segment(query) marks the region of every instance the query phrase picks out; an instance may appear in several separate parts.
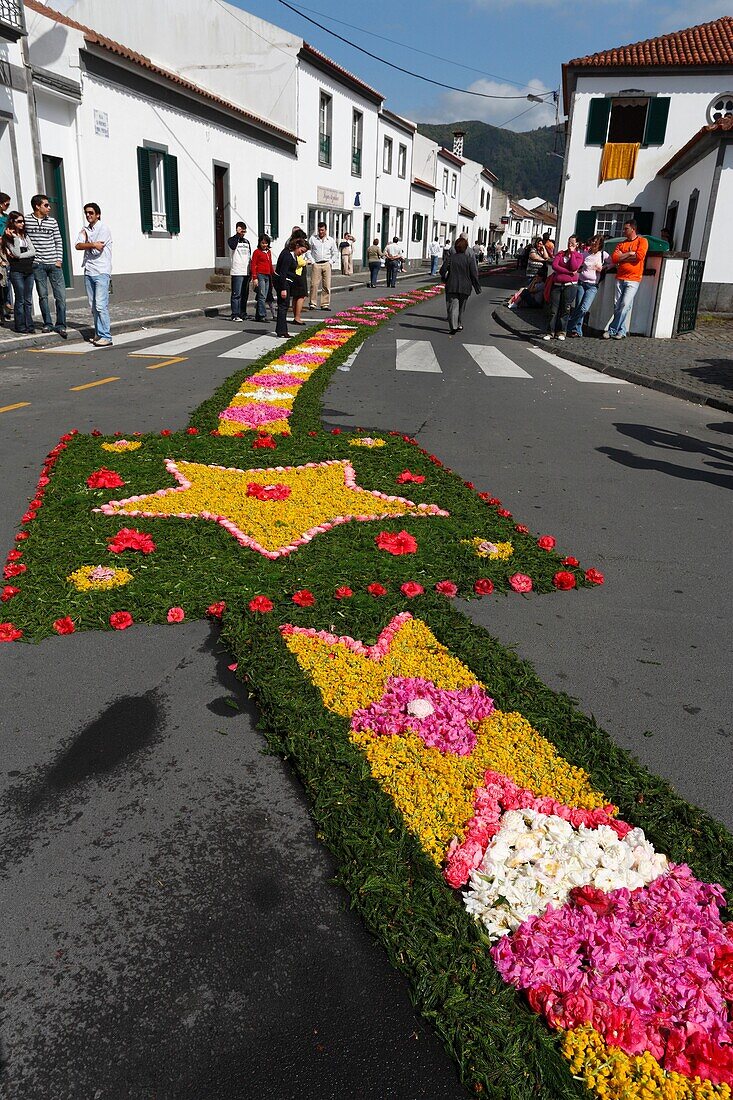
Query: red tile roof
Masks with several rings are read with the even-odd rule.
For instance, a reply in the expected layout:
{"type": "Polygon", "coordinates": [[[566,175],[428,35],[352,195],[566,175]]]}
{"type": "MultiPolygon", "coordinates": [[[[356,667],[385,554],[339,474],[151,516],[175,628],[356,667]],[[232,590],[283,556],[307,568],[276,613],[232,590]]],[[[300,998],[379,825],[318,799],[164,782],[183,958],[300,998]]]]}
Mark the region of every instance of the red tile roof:
{"type": "Polygon", "coordinates": [[[670,159],[658,172],[657,176],[663,176],[683,158],[693,148],[706,137],[710,137],[714,139],[716,135],[731,131],[733,131],[733,116],[727,116],[713,124],[704,126],[680,149],[670,159]]]}
{"type": "Polygon", "coordinates": [[[54,21],[81,32],[86,43],[101,47],[172,82],[185,90],[193,93],[264,130],[286,138],[293,142],[298,142],[297,136],[269,121],[254,115],[237,105],[225,100],[203,87],[187,80],[179,75],[156,64],[148,58],[76,21],[36,0],[25,0],[25,7],[54,21]]]}
{"type": "Polygon", "coordinates": [[[567,63],[567,67],[626,67],[679,66],[689,67],[719,65],[733,65],[733,16],[724,16],[716,20],[665,35],[575,59],[567,63]]]}

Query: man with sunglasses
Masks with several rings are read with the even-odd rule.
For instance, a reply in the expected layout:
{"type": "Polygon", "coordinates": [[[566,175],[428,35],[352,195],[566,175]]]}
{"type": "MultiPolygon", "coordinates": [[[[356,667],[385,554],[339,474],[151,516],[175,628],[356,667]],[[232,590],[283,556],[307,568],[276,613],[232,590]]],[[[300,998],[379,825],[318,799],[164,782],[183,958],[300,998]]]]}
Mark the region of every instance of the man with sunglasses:
{"type": "Polygon", "coordinates": [[[76,250],[84,251],[83,264],[85,286],[94,323],[95,333],[92,343],[99,347],[113,347],[110,327],[109,300],[112,266],[112,237],[109,229],[101,221],[101,209],[97,203],[89,202],[84,205],[84,213],[88,226],[80,231],[75,246],[76,250]]]}
{"type": "Polygon", "coordinates": [[[33,213],[26,217],[26,231],[35,248],[36,254],[33,272],[43,321],[43,333],[54,332],[48,301],[48,284],[50,284],[56,306],[56,320],[55,331],[65,340],[67,336],[66,323],[66,306],[65,283],[62,269],[63,257],[63,244],[57,220],[50,216],[50,201],[47,195],[37,194],[32,197],[31,202],[33,213]]]}

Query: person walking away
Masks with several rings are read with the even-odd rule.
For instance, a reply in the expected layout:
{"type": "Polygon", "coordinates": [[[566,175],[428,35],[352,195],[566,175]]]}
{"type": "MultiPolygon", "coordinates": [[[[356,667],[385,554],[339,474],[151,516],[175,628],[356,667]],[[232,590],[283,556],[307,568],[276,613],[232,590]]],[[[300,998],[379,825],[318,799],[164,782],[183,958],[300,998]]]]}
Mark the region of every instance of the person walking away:
{"type": "Polygon", "coordinates": [[[441,277],[445,283],[445,293],[448,322],[451,336],[463,329],[462,319],[467,301],[473,289],[479,295],[481,292],[476,261],[472,251],[468,251],[468,242],[464,237],[459,237],[452,251],[442,265],[440,271],[441,277]]]}
{"type": "Polygon", "coordinates": [[[329,310],[330,306],[332,266],[338,255],[338,250],[335,240],[328,235],[326,222],[319,222],[317,229],[317,233],[312,235],[308,240],[310,259],[312,267],[309,306],[310,310],[318,309],[329,310]]]}
{"type": "Polygon", "coordinates": [[[297,276],[297,259],[307,251],[308,243],[300,237],[290,239],[278,258],[275,272],[278,306],[277,313],[276,336],[288,338],[289,334],[287,326],[287,314],[293,283],[297,276]]]}
{"type": "Polygon", "coordinates": [[[633,307],[633,303],[643,275],[645,259],[648,249],[648,241],[637,234],[637,223],[631,220],[623,224],[624,240],[616,247],[611,257],[611,262],[616,265],[615,306],[613,317],[602,337],[606,338],[622,339],[626,337],[633,307]]]}
{"type": "Polygon", "coordinates": [[[257,247],[252,254],[250,266],[250,277],[256,293],[255,322],[266,322],[267,318],[266,309],[266,304],[271,283],[274,273],[270,248],[270,236],[264,235],[259,239],[257,247]]]}
{"type": "Polygon", "coordinates": [[[14,316],[15,332],[22,334],[33,334],[35,331],[33,319],[33,302],[32,298],[35,279],[34,269],[36,254],[34,245],[27,233],[24,215],[17,211],[13,211],[8,214],[5,230],[0,241],[0,248],[8,264],[9,276],[14,292],[14,316]]]}
{"type": "Polygon", "coordinates": [[[47,195],[37,194],[32,197],[31,202],[33,213],[25,218],[26,233],[34,245],[36,257],[33,271],[43,322],[43,333],[49,333],[55,330],[63,339],[67,339],[66,318],[66,296],[63,270],[63,244],[57,220],[50,216],[50,201],[47,195]],[[52,325],[48,301],[48,290],[49,282],[54,297],[56,316],[56,325],[52,325]]]}
{"type": "Polygon", "coordinates": [[[609,261],[609,254],[603,250],[604,239],[602,235],[596,235],[589,241],[587,250],[583,251],[583,261],[578,274],[578,288],[574,307],[569,319],[567,334],[569,338],[583,337],[583,322],[590,309],[598,291],[601,278],[609,261]]]}
{"type": "Polygon", "coordinates": [[[230,260],[231,292],[230,321],[236,321],[248,320],[246,312],[251,278],[251,255],[252,251],[250,243],[246,236],[246,223],[238,221],[235,227],[235,234],[229,238],[227,243],[231,253],[230,260]]]}
{"type": "Polygon", "coordinates": [[[437,276],[443,250],[437,235],[428,247],[428,255],[430,259],[430,275],[433,277],[437,276]]]}
{"type": "Polygon", "coordinates": [[[402,247],[399,242],[399,238],[395,236],[390,244],[387,245],[384,253],[386,262],[387,287],[396,288],[397,273],[401,265],[404,254],[402,247]]]}
{"type": "Polygon", "coordinates": [[[578,273],[583,261],[583,254],[577,250],[577,240],[574,235],[568,238],[567,248],[554,256],[552,263],[553,280],[549,303],[550,308],[549,312],[548,331],[543,340],[552,340],[556,335],[558,339],[564,341],[568,321],[574,305],[578,287],[578,273]]]}
{"type": "Polygon", "coordinates": [[[77,238],[75,249],[84,252],[82,263],[86,290],[95,329],[95,336],[91,342],[98,347],[113,347],[109,309],[109,301],[112,267],[112,238],[110,230],[101,221],[101,211],[98,204],[91,202],[84,205],[84,213],[88,226],[81,230],[77,238]]]}
{"type": "MultiPolygon", "coordinates": [[[[10,283],[8,263],[0,253],[0,319],[9,321],[12,316],[12,288],[10,283]]],[[[0,192],[0,239],[5,231],[8,220],[8,215],[11,199],[7,193],[0,192]]]]}
{"type": "Polygon", "coordinates": [[[369,287],[373,288],[378,285],[378,277],[381,266],[383,255],[379,242],[379,238],[375,237],[372,243],[367,250],[367,261],[370,273],[370,278],[369,287]]]}
{"type": "Polygon", "coordinates": [[[341,271],[342,275],[353,276],[353,243],[356,238],[349,233],[345,232],[339,246],[341,261],[341,271]]]}

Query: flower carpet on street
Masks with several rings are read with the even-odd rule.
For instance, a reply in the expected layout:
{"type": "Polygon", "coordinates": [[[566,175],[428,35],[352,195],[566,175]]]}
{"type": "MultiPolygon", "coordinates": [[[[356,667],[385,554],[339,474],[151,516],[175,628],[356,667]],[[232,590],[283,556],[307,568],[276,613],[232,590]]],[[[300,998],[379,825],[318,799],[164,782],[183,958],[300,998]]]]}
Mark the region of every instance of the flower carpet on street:
{"type": "Polygon", "coordinates": [[[239,676],[257,701],[268,744],[289,758],[308,792],[319,836],[336,855],[339,881],[395,966],[408,977],[415,1003],[443,1039],[472,1094],[515,1100],[596,1096],[611,1100],[730,1100],[733,1080],[733,939],[724,920],[733,844],[725,830],[626,755],[570,698],[547,689],[527,664],[470,621],[455,599],[594,599],[605,577],[545,531],[533,533],[500,499],[462,479],[411,438],[383,428],[323,430],[321,398],[333,371],[371,334],[409,306],[429,301],[441,291],[432,287],[347,309],[232,376],[194,413],[187,429],[143,435],[65,434],[47,457],[5,564],[0,642],[32,641],[91,628],[134,632],[143,622],[175,627],[206,616],[218,624],[239,676]]]}

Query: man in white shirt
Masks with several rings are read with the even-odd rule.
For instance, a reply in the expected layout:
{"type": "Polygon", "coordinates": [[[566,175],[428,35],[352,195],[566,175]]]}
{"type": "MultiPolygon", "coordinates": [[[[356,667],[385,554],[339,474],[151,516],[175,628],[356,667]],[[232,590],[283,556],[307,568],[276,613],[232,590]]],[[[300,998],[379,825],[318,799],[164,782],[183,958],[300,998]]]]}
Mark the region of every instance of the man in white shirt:
{"type": "Polygon", "coordinates": [[[82,263],[86,289],[95,329],[95,336],[91,343],[98,347],[113,347],[111,332],[109,306],[109,297],[112,267],[112,238],[110,230],[101,221],[101,211],[98,204],[91,202],[84,205],[84,212],[87,222],[87,227],[81,230],[77,238],[75,248],[84,252],[82,263]]]}
{"type": "Polygon", "coordinates": [[[335,240],[328,235],[326,222],[320,222],[317,228],[317,233],[312,235],[309,239],[309,249],[308,258],[312,267],[310,284],[309,309],[321,308],[325,310],[330,310],[331,276],[333,263],[339,258],[339,250],[335,240]],[[321,294],[322,306],[318,304],[319,292],[321,294]]]}
{"type": "Polygon", "coordinates": [[[437,236],[430,244],[428,248],[428,254],[431,264],[431,268],[430,272],[431,276],[437,276],[443,249],[437,236]]]}
{"type": "Polygon", "coordinates": [[[231,288],[231,321],[247,320],[246,310],[249,292],[251,273],[251,255],[252,251],[250,243],[246,237],[246,224],[240,221],[236,223],[235,234],[227,240],[228,246],[231,251],[230,264],[231,288]]]}
{"type": "Polygon", "coordinates": [[[398,237],[394,237],[392,242],[386,246],[385,251],[387,286],[392,288],[396,287],[397,272],[401,266],[404,253],[398,237]]]}

